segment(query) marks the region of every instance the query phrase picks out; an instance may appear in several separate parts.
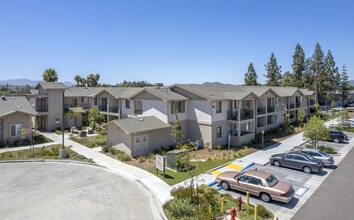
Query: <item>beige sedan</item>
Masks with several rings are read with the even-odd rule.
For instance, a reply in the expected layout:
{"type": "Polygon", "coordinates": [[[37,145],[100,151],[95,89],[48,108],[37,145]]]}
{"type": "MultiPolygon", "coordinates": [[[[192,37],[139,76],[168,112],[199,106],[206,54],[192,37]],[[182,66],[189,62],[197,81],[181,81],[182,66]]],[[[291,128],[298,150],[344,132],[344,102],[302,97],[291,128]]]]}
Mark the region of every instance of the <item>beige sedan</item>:
{"type": "Polygon", "coordinates": [[[248,192],[253,195],[258,196],[265,202],[269,202],[272,200],[288,203],[294,197],[295,191],[292,185],[288,183],[279,180],[272,175],[264,172],[254,170],[251,170],[244,172],[228,171],[221,174],[216,177],[216,181],[219,186],[220,184],[222,188],[226,190],[232,189],[244,192],[248,192]]]}

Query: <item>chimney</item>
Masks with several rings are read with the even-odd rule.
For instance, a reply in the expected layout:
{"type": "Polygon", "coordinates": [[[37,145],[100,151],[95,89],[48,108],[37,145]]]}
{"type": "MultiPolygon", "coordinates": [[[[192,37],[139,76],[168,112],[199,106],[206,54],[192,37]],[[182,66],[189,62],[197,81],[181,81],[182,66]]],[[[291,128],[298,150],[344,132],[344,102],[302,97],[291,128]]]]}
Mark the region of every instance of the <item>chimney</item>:
{"type": "Polygon", "coordinates": [[[3,101],[6,101],[6,96],[2,95],[1,97],[3,101]]]}

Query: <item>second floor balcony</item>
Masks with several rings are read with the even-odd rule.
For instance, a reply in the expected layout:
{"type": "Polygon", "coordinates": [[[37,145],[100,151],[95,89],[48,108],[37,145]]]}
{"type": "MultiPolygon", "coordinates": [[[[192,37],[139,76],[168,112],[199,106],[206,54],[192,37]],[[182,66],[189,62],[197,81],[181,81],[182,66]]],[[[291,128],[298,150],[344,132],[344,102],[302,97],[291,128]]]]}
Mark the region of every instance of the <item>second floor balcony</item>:
{"type": "Polygon", "coordinates": [[[267,114],[266,113],[266,108],[264,107],[258,107],[257,110],[257,115],[267,114]]]}
{"type": "Polygon", "coordinates": [[[142,110],[138,109],[135,109],[135,114],[142,114],[142,110]]]}
{"type": "Polygon", "coordinates": [[[242,108],[241,113],[240,117],[241,115],[241,120],[244,120],[253,119],[253,110],[249,110],[243,109],[242,108]]]}
{"type": "Polygon", "coordinates": [[[267,109],[267,113],[271,113],[275,111],[275,106],[268,106],[267,109]]]}
{"type": "Polygon", "coordinates": [[[105,105],[100,105],[98,106],[100,111],[105,112],[107,112],[107,106],[105,105]]]}
{"type": "Polygon", "coordinates": [[[118,107],[113,107],[115,106],[111,107],[111,105],[109,108],[109,112],[112,113],[118,113],[118,107]]]}
{"type": "Polygon", "coordinates": [[[299,108],[300,106],[300,102],[297,102],[296,104],[296,108],[299,108]]]}
{"type": "Polygon", "coordinates": [[[39,112],[48,112],[48,105],[38,105],[40,106],[36,106],[36,111],[39,112]]]}
{"type": "Polygon", "coordinates": [[[293,103],[291,103],[290,106],[289,110],[290,109],[294,109],[295,108],[295,104],[293,103]]]}
{"type": "Polygon", "coordinates": [[[238,120],[237,113],[237,111],[227,111],[227,120],[238,120]]]}
{"type": "Polygon", "coordinates": [[[88,109],[89,107],[90,106],[86,103],[82,103],[80,104],[75,105],[73,104],[64,104],[64,107],[65,109],[75,107],[82,107],[84,109],[88,109]]]}

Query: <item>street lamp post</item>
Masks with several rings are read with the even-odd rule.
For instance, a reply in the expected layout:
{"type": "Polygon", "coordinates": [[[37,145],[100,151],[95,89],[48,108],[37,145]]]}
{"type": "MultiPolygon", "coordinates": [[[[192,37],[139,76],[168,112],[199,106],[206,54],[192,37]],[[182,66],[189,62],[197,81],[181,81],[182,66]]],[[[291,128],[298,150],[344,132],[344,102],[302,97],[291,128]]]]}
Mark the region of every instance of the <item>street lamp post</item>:
{"type": "Polygon", "coordinates": [[[62,147],[60,151],[60,157],[64,158],[67,157],[67,152],[64,146],[64,133],[65,135],[64,128],[64,96],[65,90],[63,90],[62,101],[62,147]]]}

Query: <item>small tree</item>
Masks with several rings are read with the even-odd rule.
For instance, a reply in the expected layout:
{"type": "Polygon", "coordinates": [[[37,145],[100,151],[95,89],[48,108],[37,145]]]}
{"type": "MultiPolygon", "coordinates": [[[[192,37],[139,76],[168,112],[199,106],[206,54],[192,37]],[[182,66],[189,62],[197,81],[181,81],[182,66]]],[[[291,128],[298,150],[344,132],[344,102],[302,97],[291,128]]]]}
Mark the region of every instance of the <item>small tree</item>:
{"type": "Polygon", "coordinates": [[[176,111],[176,107],[177,106],[173,105],[173,111],[175,116],[175,120],[174,124],[172,128],[171,134],[172,138],[176,144],[176,148],[179,149],[181,149],[183,145],[184,141],[184,137],[185,138],[182,132],[181,126],[179,122],[178,116],[176,111]]]}
{"type": "Polygon", "coordinates": [[[23,128],[21,132],[21,138],[26,138],[30,140],[30,154],[31,152],[34,156],[34,138],[36,134],[34,130],[30,128],[23,128]]]}
{"type": "Polygon", "coordinates": [[[315,105],[315,116],[320,116],[319,105],[317,102],[315,105]]]}
{"type": "Polygon", "coordinates": [[[319,116],[314,116],[309,119],[309,120],[304,126],[304,133],[303,135],[305,140],[309,141],[311,145],[315,148],[317,148],[317,145],[318,141],[325,141],[329,139],[329,131],[327,127],[325,125],[323,120],[321,120],[319,116]]]}
{"type": "Polygon", "coordinates": [[[303,108],[299,108],[297,111],[297,123],[301,126],[303,126],[304,118],[305,115],[302,109],[303,108]]]}
{"type": "Polygon", "coordinates": [[[345,110],[342,110],[337,113],[338,121],[342,124],[347,120],[349,119],[348,111],[344,109],[345,110]]]}
{"type": "Polygon", "coordinates": [[[88,119],[91,127],[92,126],[95,130],[97,128],[97,124],[99,125],[103,123],[104,121],[105,123],[105,118],[104,116],[97,107],[95,107],[89,110],[89,115],[88,119]]]}
{"type": "Polygon", "coordinates": [[[285,106],[284,111],[285,111],[283,115],[283,117],[284,121],[282,125],[284,133],[285,132],[290,133],[292,126],[290,120],[290,115],[286,107],[285,106]]]}
{"type": "Polygon", "coordinates": [[[335,108],[334,110],[335,106],[335,104],[333,101],[331,104],[331,112],[333,116],[336,112],[335,108]]]}
{"type": "Polygon", "coordinates": [[[72,119],[74,119],[75,125],[76,127],[76,120],[80,118],[82,118],[82,114],[77,112],[74,112],[70,110],[65,114],[67,118],[72,119]]]}

